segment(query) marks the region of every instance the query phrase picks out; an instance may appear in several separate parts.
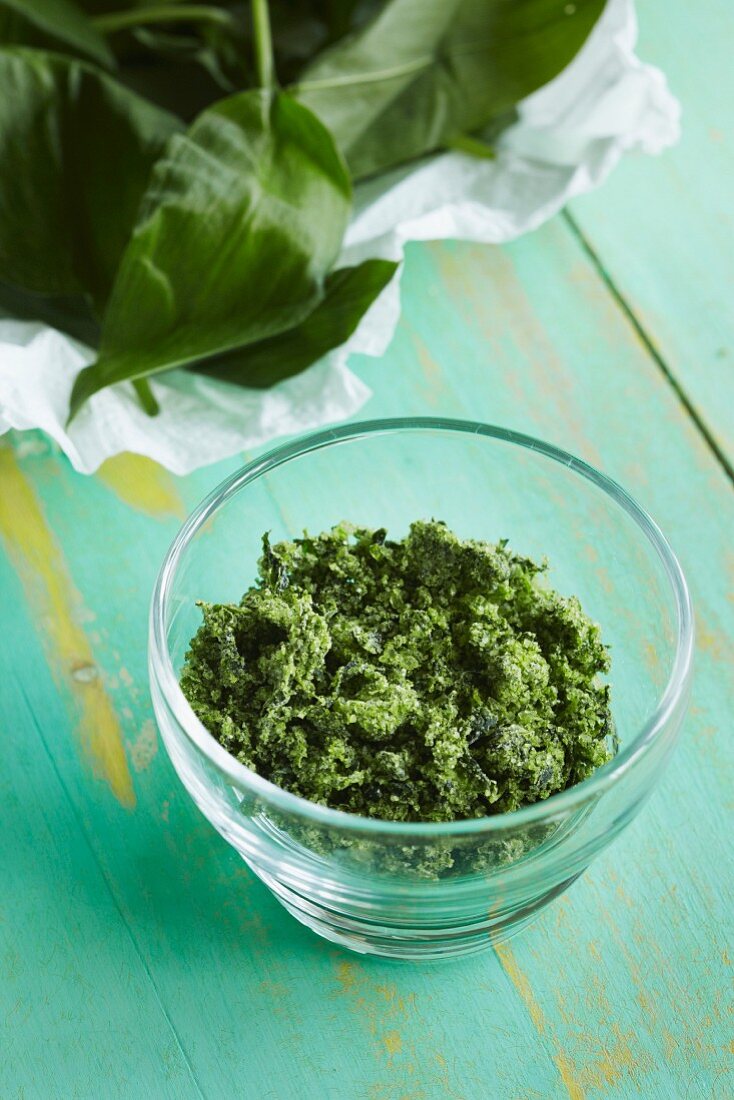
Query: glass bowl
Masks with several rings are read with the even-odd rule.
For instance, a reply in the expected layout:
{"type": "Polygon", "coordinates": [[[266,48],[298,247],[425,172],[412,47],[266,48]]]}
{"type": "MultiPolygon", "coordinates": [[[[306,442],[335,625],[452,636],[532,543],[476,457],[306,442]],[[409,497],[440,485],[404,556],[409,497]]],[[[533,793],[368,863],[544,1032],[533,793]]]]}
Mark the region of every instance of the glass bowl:
{"type": "Polygon", "coordinates": [[[360,952],[399,958],[435,959],[476,952],[515,933],[545,905],[564,891],[633,818],[650,792],[672,750],[686,706],[693,650],[692,614],[684,575],[666,540],[650,518],[621,487],[585,463],[539,440],[489,425],[453,420],[421,418],[365,422],[314,434],[271,451],[224,481],[189,517],[167,553],[154,590],[150,621],[150,680],[156,717],[172,763],[197,806],[295,917],[325,938],[360,952]],[[584,782],[516,812],[451,823],[399,823],[366,818],[311,803],[271,784],[228,755],[197,719],[177,684],[187,647],[201,620],[195,601],[237,601],[254,580],[264,531],[275,540],[324,531],[341,520],[388,529],[390,537],[403,537],[412,520],[442,518],[459,536],[495,541],[506,537],[515,551],[550,563],[549,583],[566,595],[576,594],[611,648],[610,684],[619,749],[613,760],[584,782]]]}

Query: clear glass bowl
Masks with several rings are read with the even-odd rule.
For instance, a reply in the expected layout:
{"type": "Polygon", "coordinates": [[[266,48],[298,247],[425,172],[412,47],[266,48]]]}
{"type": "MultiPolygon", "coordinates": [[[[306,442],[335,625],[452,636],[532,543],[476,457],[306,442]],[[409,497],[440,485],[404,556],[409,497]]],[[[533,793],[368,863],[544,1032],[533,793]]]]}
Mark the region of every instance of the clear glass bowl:
{"type": "Polygon", "coordinates": [[[403,958],[431,959],[473,953],[516,932],[570,885],[637,813],[669,758],[686,707],[693,648],[692,614],[686,584],[677,560],[656,525],[620,486],[566,452],[529,437],[484,424],[436,419],[372,421],[318,433],[269,452],[223,482],[188,518],[166,557],[153,593],[150,626],[150,679],[156,716],[172,763],[198,807],[296,918],[328,939],[360,952],[403,958]],[[364,818],[311,803],[272,785],[230,756],[198,721],[179,688],[178,677],[189,641],[201,622],[195,600],[237,601],[254,579],[264,530],[274,540],[323,531],[341,520],[388,529],[391,537],[402,537],[414,519],[440,518],[461,536],[495,541],[507,537],[515,551],[550,562],[549,582],[562,593],[578,595],[586,611],[599,623],[612,654],[610,679],[619,750],[614,759],[585,782],[517,812],[447,824],[408,824],[364,818]]]}

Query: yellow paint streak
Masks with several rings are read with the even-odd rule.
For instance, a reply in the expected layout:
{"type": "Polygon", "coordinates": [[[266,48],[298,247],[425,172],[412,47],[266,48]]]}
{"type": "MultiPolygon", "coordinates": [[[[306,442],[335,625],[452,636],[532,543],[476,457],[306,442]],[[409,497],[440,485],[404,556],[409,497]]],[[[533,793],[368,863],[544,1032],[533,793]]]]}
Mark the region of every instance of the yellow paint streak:
{"type": "Polygon", "coordinates": [[[429,349],[417,334],[412,334],[412,342],[416,357],[421,368],[425,384],[423,390],[426,400],[433,405],[440,405],[447,395],[447,386],[440,366],[433,357],[429,349]]]}
{"type": "Polygon", "coordinates": [[[615,1083],[622,1079],[622,1071],[626,1070],[632,1076],[637,1068],[637,1061],[631,1046],[630,1041],[634,1033],[630,1032],[624,1033],[617,1023],[612,1023],[611,1028],[614,1039],[607,1056],[602,1062],[602,1071],[609,1083],[615,1083]]]}
{"type": "Polygon", "coordinates": [[[646,642],[643,648],[643,658],[646,666],[649,671],[654,674],[660,669],[660,657],[658,651],[658,647],[650,642],[646,642]]]}
{"type": "Polygon", "coordinates": [[[402,1044],[400,1033],[394,1030],[384,1033],[383,1040],[387,1051],[390,1056],[400,1053],[402,1044]]]}
{"type": "Polygon", "coordinates": [[[520,969],[516,961],[512,950],[507,943],[495,944],[495,952],[503,968],[510,979],[527,1009],[534,1026],[539,1033],[543,1034],[545,1030],[545,1019],[542,1009],[535,998],[526,975],[520,969]]]}
{"type": "Polygon", "coordinates": [[[706,653],[714,662],[730,665],[730,642],[725,632],[712,627],[699,616],[696,621],[697,640],[699,649],[706,653]]]}
{"type": "Polygon", "coordinates": [[[387,1080],[372,1088],[371,1095],[375,1097],[409,1097],[422,1098],[433,1094],[451,1100],[465,1100],[465,1095],[452,1079],[446,1057],[438,1050],[435,1037],[420,1016],[415,994],[405,989],[404,983],[377,982],[363,963],[336,957],[335,961],[336,995],[341,998],[371,1038],[374,1055],[385,1068],[387,1080]],[[420,1078],[409,1084],[412,1091],[404,1092],[408,1075],[420,1078]],[[399,1052],[402,1056],[398,1061],[394,1058],[399,1052]]]}
{"type": "Polygon", "coordinates": [[[45,520],[34,493],[9,449],[0,447],[0,535],[6,543],[45,641],[52,670],[74,694],[78,707],[78,732],[84,750],[92,764],[95,774],[106,781],[120,802],[129,808],[135,804],[135,798],[118,720],[96,670],[93,653],[86,635],[78,623],[81,611],[80,600],[72,585],[62,554],[45,520]]]}
{"type": "Polygon", "coordinates": [[[341,987],[341,992],[346,993],[350,992],[354,989],[357,982],[356,964],[348,961],[340,961],[337,966],[337,979],[341,987]]]}
{"type": "Polygon", "coordinates": [[[595,941],[590,941],[587,946],[589,953],[596,963],[601,963],[602,959],[601,953],[600,949],[598,945],[595,941]]]}
{"type": "MultiPolygon", "coordinates": [[[[625,1031],[614,1020],[614,1008],[609,999],[606,982],[602,972],[602,954],[593,941],[586,946],[596,965],[593,972],[586,979],[582,1009],[573,1010],[557,992],[558,1014],[566,1029],[574,1034],[576,1066],[575,1080],[579,1087],[588,1092],[603,1092],[612,1087],[620,1088],[625,1080],[639,1088],[639,1077],[653,1068],[649,1055],[638,1047],[638,1038],[633,1028],[625,1031]],[[595,1019],[606,1021],[603,1032],[587,1030],[586,1018],[589,1014],[595,1019]]],[[[643,975],[634,954],[630,951],[610,914],[602,908],[602,917],[612,933],[607,947],[618,946],[627,968],[637,1001],[645,1017],[645,1027],[649,1034],[657,1030],[655,1000],[649,994],[649,975],[643,975]]],[[[627,907],[631,901],[619,882],[618,876],[610,868],[605,875],[616,897],[627,907]]],[[[574,979],[561,970],[556,977],[561,987],[574,979]]],[[[664,1043],[668,1043],[664,1030],[660,1028],[664,1043]]],[[[594,876],[588,875],[589,883],[594,884],[594,876]]]]}
{"type": "Polygon", "coordinates": [[[572,1065],[565,1055],[559,1054],[554,1060],[559,1072],[562,1082],[568,1093],[570,1100],[584,1100],[585,1094],[583,1090],[574,1078],[572,1065]]]}
{"type": "MultiPolygon", "coordinates": [[[[583,1053],[583,1063],[577,1066],[575,1081],[583,1090],[602,1091],[611,1086],[618,1085],[625,1077],[634,1080],[635,1075],[651,1068],[645,1056],[637,1059],[633,1051],[634,1031],[623,1032],[617,1023],[609,1022],[610,1038],[587,1030],[577,1012],[570,1011],[564,998],[557,992],[559,1017],[569,1030],[573,1030],[578,1060],[583,1053]]],[[[594,1016],[605,1021],[613,1021],[614,1011],[608,999],[604,981],[596,968],[587,981],[591,983],[586,992],[585,1005],[594,1007],[594,1016]]],[[[654,1018],[647,990],[634,960],[623,946],[622,951],[628,966],[630,978],[636,989],[637,999],[643,1011],[649,1011],[648,1025],[654,1018]]],[[[589,943],[589,953],[601,965],[601,953],[589,943]]],[[[617,941],[619,933],[608,914],[605,918],[617,941]]],[[[615,885],[618,880],[611,870],[607,875],[615,885]]],[[[622,891],[617,894],[623,902],[627,895],[622,891]]],[[[563,984],[564,976],[558,974],[559,983],[563,984]]]]}
{"type": "Polygon", "coordinates": [[[666,1058],[669,1060],[673,1059],[678,1053],[678,1042],[667,1028],[663,1028],[661,1033],[662,1035],[666,1058]]]}
{"type": "MultiPolygon", "coordinates": [[[[495,944],[494,950],[501,964],[527,1009],[533,1024],[540,1035],[544,1034],[547,1026],[545,1016],[541,1007],[534,995],[527,977],[518,965],[513,952],[507,943],[495,944]]],[[[559,1052],[553,1059],[570,1100],[584,1100],[585,1093],[578,1081],[574,1066],[564,1052],[559,1052]]]]}
{"type": "MultiPolygon", "coordinates": [[[[478,246],[463,245],[452,250],[439,246],[435,252],[436,266],[454,306],[476,334],[486,340],[487,354],[500,366],[504,365],[503,384],[538,425],[548,425],[556,433],[559,424],[563,424],[564,442],[597,466],[603,465],[601,457],[586,431],[585,416],[578,379],[572,373],[539,319],[510,253],[499,249],[488,250],[478,246]],[[498,328],[497,317],[503,318],[503,324],[498,328]]],[[[487,418],[479,408],[476,415],[487,418]]]]}
{"type": "Polygon", "coordinates": [[[186,510],[176,488],[172,475],[152,459],[132,453],[124,453],[109,458],[100,466],[96,476],[122,501],[137,510],[156,518],[170,516],[184,518],[186,510]]]}
{"type": "Polygon", "coordinates": [[[148,718],[143,724],[139,734],[131,747],[131,757],[133,766],[136,772],[140,772],[148,768],[158,752],[158,740],[156,728],[154,722],[148,718]]]}

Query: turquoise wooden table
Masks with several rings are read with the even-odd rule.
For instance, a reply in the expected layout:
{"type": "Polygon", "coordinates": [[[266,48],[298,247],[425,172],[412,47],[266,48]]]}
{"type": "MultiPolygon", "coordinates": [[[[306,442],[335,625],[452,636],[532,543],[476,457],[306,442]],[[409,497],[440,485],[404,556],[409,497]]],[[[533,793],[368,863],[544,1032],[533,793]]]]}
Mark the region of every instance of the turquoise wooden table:
{"type": "Polygon", "coordinates": [[[356,364],[375,392],[368,416],[427,413],[477,417],[534,433],[575,451],[628,486],[665,529],[687,572],[697,613],[700,648],[691,710],[674,760],[644,812],[589,873],[510,945],[463,962],[423,968],[364,960],[321,941],[291,920],[193,807],[159,746],[146,687],[146,609],[157,566],[182,516],[241,459],[178,480],[139,457],[121,456],[92,478],[79,477],[40,437],[17,437],[0,448],[0,724],[3,740],[0,811],[0,1097],[140,1097],[341,1100],[530,1100],[570,1097],[721,1098],[734,1096],[732,792],[734,754],[731,638],[734,625],[734,228],[731,204],[734,10],[727,0],[701,0],[694,17],[684,0],[651,0],[643,7],[641,54],[664,66],[686,109],[682,145],[658,161],[629,159],[600,194],[583,199],[541,231],[504,249],[452,244],[411,248],[404,280],[402,322],[385,361],[356,364]]]}

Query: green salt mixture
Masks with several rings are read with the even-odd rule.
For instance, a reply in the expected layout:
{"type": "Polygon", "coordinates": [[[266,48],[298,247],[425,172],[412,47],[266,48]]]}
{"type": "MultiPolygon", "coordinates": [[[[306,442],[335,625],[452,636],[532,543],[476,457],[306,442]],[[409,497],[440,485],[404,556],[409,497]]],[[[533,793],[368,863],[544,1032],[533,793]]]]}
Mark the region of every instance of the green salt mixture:
{"type": "Polygon", "coordinates": [[[542,584],[545,567],[511,551],[505,542],[460,541],[441,521],[420,522],[400,542],[387,539],[385,529],[370,530],[343,523],[321,535],[271,545],[265,535],[258,581],[237,604],[201,604],[204,622],[190,644],[180,684],[202,723],[235,758],[270,781],[313,802],[372,817],[403,821],[449,821],[515,810],[582,781],[611,757],[612,724],[608,687],[598,679],[610,666],[598,627],[584,613],[576,597],[563,597],[542,584]]]}

